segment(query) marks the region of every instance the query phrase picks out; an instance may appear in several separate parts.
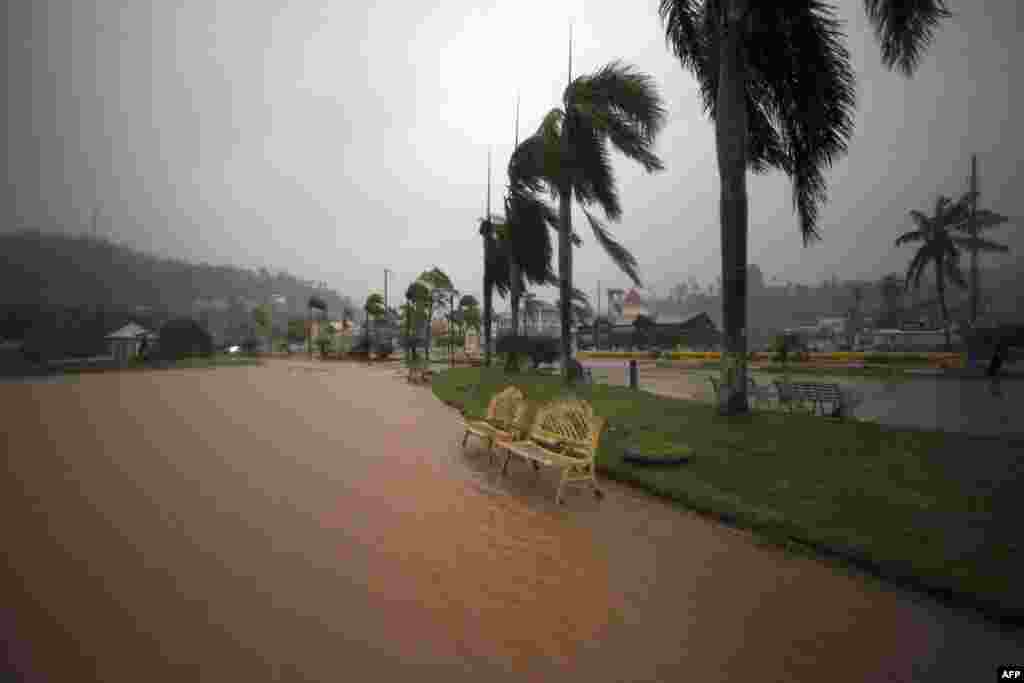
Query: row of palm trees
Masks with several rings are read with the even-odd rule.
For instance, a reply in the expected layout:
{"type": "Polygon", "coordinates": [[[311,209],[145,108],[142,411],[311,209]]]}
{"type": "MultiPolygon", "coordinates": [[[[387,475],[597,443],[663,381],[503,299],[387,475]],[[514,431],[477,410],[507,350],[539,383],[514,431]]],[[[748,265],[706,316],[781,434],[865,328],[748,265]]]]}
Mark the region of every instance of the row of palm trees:
{"type": "MultiPolygon", "coordinates": [[[[746,369],[746,295],[748,208],[746,173],[779,170],[791,177],[795,210],[804,245],[819,238],[819,210],[826,197],[825,171],[846,149],[853,130],[855,79],[841,26],[832,6],[820,0],[769,2],[761,0],[659,0],[659,12],[668,46],[698,81],[706,112],[715,126],[720,198],[724,347],[719,405],[721,413],[732,414],[748,412],[746,369]]],[[[652,79],[617,61],[576,79],[570,78],[559,107],[549,111],[533,135],[517,145],[509,162],[504,219],[487,213],[479,228],[484,240],[484,333],[489,362],[492,291],[519,290],[525,279],[538,284],[557,282],[560,292],[563,374],[569,380],[572,285],[572,247],[581,242],[571,223],[572,200],[580,202],[596,239],[624,272],[640,285],[635,260],[589,209],[597,205],[609,221],[618,221],[622,214],[610,160],[608,144],[652,173],[664,165],[652,150],[667,115],[652,79]],[[558,266],[556,278],[545,260],[548,227],[557,230],[558,266]],[[556,213],[540,197],[545,194],[558,203],[556,213]]],[[[912,76],[941,21],[952,16],[943,0],[864,0],[864,9],[879,41],[884,66],[912,76]]]]}
{"type": "MultiPolygon", "coordinates": [[[[450,278],[441,268],[436,266],[420,274],[405,290],[405,300],[400,310],[404,336],[408,343],[420,337],[418,330],[422,330],[422,338],[428,359],[431,351],[431,323],[436,311],[446,311],[449,331],[448,338],[452,339],[452,333],[458,326],[464,334],[467,328],[479,328],[480,320],[479,303],[475,297],[469,294],[461,295],[455,288],[450,278]]],[[[415,356],[415,349],[413,345],[411,353],[415,356]]]]}

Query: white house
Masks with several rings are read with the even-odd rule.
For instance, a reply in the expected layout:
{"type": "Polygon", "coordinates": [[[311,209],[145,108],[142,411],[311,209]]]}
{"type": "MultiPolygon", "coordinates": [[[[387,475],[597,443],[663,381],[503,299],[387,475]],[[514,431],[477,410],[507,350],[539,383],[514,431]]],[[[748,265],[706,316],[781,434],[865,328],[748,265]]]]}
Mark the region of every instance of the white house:
{"type": "MultiPolygon", "coordinates": [[[[943,347],[945,343],[945,335],[943,330],[916,330],[880,329],[865,332],[861,335],[867,345],[878,350],[905,350],[910,351],[917,350],[926,351],[943,347]]],[[[952,344],[959,345],[961,341],[961,335],[954,331],[950,336],[952,344]]]]}
{"type": "Polygon", "coordinates": [[[118,361],[123,362],[138,357],[143,343],[151,344],[157,341],[157,335],[153,332],[144,328],[136,323],[132,322],[113,332],[105,337],[110,354],[118,361]]]}

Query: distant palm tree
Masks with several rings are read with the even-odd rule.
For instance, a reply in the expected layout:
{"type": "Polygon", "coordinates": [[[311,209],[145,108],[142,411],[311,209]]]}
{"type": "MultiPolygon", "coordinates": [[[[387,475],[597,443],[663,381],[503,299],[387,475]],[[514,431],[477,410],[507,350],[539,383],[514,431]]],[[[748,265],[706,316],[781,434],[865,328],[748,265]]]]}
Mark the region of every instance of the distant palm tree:
{"type": "Polygon", "coordinates": [[[313,310],[320,310],[322,318],[326,316],[327,306],[323,299],[317,295],[313,295],[308,298],[307,304],[309,315],[309,323],[308,348],[311,359],[313,352],[312,328],[313,326],[313,310]]]}
{"type": "Polygon", "coordinates": [[[916,229],[901,235],[895,241],[896,247],[916,243],[921,243],[908,267],[904,288],[910,289],[912,283],[916,290],[928,265],[934,266],[937,294],[943,318],[946,350],[951,351],[949,312],[945,295],[947,277],[955,284],[966,289],[968,285],[959,267],[960,256],[958,239],[951,231],[963,215],[964,207],[962,203],[953,204],[949,198],[941,196],[937,199],[933,215],[929,216],[919,211],[913,210],[910,215],[916,225],[916,229]]]}
{"type": "Polygon", "coordinates": [[[573,198],[580,202],[596,239],[616,264],[640,287],[640,280],[633,255],[613,238],[604,225],[585,208],[597,203],[610,221],[619,221],[622,213],[613,175],[607,143],[651,172],[663,170],[663,163],[653,152],[654,140],[666,121],[666,110],[651,78],[619,62],[612,62],[594,73],[571,80],[563,92],[561,108],[552,109],[544,118],[537,132],[516,148],[510,166],[510,179],[536,193],[546,188],[559,202],[559,258],[558,267],[563,378],[570,382],[571,337],[572,261],[571,247],[582,242],[570,225],[573,198]]]}
{"type": "Polygon", "coordinates": [[[378,293],[371,293],[367,298],[364,308],[367,320],[374,320],[374,337],[379,344],[379,339],[377,327],[380,318],[384,316],[386,312],[384,304],[384,300],[382,295],[378,293]]]}
{"type": "MultiPolygon", "coordinates": [[[[855,102],[854,75],[833,8],[820,0],[794,0],[787,2],[755,2],[751,0],[660,0],[659,9],[668,42],[684,67],[696,75],[706,111],[715,125],[720,183],[720,215],[724,288],[722,302],[725,347],[719,408],[725,415],[748,412],[746,371],[746,282],[748,215],[746,171],[760,173],[772,168],[782,170],[793,179],[793,198],[805,244],[818,237],[818,209],[826,197],[825,170],[845,150],[853,129],[852,118],[855,102]]],[[[943,0],[864,0],[865,9],[881,45],[883,61],[888,68],[899,66],[907,76],[915,69],[939,22],[950,15],[943,0]]]]}
{"type": "MultiPolygon", "coordinates": [[[[571,321],[574,326],[584,323],[593,316],[593,310],[591,306],[589,298],[586,293],[577,288],[573,288],[572,293],[572,298],[570,303],[571,321]]],[[[555,304],[561,310],[561,299],[556,299],[555,304]]]]}
{"type": "Polygon", "coordinates": [[[883,304],[882,309],[884,322],[879,321],[880,326],[894,325],[899,311],[902,307],[902,301],[904,290],[904,278],[897,274],[889,274],[882,279],[879,285],[883,304]]]}
{"type": "Polygon", "coordinates": [[[411,348],[411,357],[416,358],[416,345],[413,340],[417,340],[418,334],[415,330],[415,326],[424,318],[428,318],[427,311],[431,296],[429,288],[423,283],[419,281],[415,281],[408,286],[405,294],[406,302],[405,307],[406,321],[406,346],[407,350],[411,348]]]}
{"type": "Polygon", "coordinates": [[[492,215],[480,221],[479,231],[484,243],[483,321],[484,364],[487,368],[491,366],[492,333],[493,329],[493,295],[496,290],[502,298],[509,292],[509,270],[506,253],[498,240],[497,229],[503,222],[501,218],[492,215]]]}
{"type": "Polygon", "coordinates": [[[436,266],[431,269],[423,272],[417,280],[424,285],[430,293],[426,323],[425,340],[425,347],[428,359],[430,358],[431,346],[431,324],[435,308],[444,307],[450,292],[454,290],[453,284],[447,274],[436,266]]]}

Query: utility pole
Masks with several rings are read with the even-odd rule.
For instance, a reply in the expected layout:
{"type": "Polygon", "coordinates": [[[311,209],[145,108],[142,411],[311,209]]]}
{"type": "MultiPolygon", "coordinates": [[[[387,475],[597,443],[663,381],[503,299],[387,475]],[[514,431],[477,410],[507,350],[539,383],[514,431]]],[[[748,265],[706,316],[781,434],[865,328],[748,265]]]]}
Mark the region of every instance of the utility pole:
{"type": "Polygon", "coordinates": [[[491,342],[493,323],[493,305],[492,298],[488,293],[488,282],[487,269],[490,256],[490,248],[493,237],[493,226],[491,222],[491,150],[488,146],[487,167],[487,179],[485,209],[485,220],[488,227],[488,233],[485,237],[484,250],[484,271],[482,295],[484,299],[483,343],[484,347],[484,366],[490,369],[492,360],[491,351],[492,346],[491,342]]]}
{"type": "Polygon", "coordinates": [[[384,291],[385,305],[385,310],[387,313],[389,304],[388,289],[388,285],[390,270],[387,268],[384,269],[385,277],[384,291]]]}
{"type": "MultiPolygon", "coordinates": [[[[971,284],[970,303],[970,322],[972,327],[976,324],[978,312],[979,283],[978,252],[976,248],[970,251],[971,284]]],[[[967,232],[973,238],[977,238],[978,234],[976,218],[977,197],[977,190],[976,155],[972,153],[971,164],[970,189],[971,195],[970,209],[968,217],[967,232]]]]}

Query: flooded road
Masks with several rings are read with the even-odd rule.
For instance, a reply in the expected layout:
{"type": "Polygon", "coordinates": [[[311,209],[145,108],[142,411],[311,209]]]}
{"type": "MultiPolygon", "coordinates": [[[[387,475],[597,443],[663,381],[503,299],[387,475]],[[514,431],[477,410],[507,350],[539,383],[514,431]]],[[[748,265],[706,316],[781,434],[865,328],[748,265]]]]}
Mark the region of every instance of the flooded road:
{"type": "Polygon", "coordinates": [[[460,419],[425,387],[409,386],[390,368],[275,361],[263,367],[86,375],[55,382],[0,384],[5,419],[0,444],[8,467],[0,502],[6,529],[5,634],[11,659],[28,672],[24,680],[180,681],[505,680],[657,681],[888,681],[985,680],[998,664],[1024,660],[1024,637],[905,593],[755,543],[746,535],[681,511],[629,488],[606,482],[602,502],[580,490],[555,507],[553,474],[513,462],[504,479],[479,447],[461,450],[460,419]]]}

